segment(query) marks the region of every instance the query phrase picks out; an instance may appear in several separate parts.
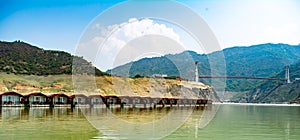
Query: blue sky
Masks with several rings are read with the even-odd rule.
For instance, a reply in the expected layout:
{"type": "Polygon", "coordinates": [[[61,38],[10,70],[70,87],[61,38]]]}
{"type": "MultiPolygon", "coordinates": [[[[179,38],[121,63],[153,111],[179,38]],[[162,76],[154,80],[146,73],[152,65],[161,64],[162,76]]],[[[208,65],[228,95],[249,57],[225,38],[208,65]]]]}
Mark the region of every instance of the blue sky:
{"type": "Polygon", "coordinates": [[[1,0],[0,13],[0,40],[11,41],[20,40],[48,49],[64,50],[72,53],[80,36],[88,24],[100,13],[104,10],[112,6],[117,2],[110,1],[88,0],[90,1],[76,0],[5,0],[1,0]]]}
{"type": "MultiPolygon", "coordinates": [[[[300,43],[300,20],[299,16],[300,10],[300,1],[296,0],[207,0],[187,0],[179,2],[189,7],[201,16],[208,24],[216,36],[222,48],[237,46],[246,46],[265,43],[284,43],[296,45],[300,43]]],[[[84,0],[1,0],[0,11],[0,40],[7,41],[21,40],[45,49],[61,50],[73,53],[83,32],[95,17],[112,6],[113,6],[121,1],[84,0]]]]}

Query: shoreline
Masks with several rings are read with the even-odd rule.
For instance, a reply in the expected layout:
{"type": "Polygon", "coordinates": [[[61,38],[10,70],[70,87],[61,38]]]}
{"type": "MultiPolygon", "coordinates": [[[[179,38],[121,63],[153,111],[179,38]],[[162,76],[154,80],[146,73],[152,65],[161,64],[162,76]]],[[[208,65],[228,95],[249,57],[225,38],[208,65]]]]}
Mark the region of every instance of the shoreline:
{"type": "Polygon", "coordinates": [[[218,102],[213,102],[212,104],[220,105],[224,104],[222,105],[240,105],[247,106],[245,105],[252,106],[300,106],[300,104],[289,104],[285,103],[283,104],[269,103],[234,103],[224,102],[226,103],[222,102],[224,103],[218,102]]]}

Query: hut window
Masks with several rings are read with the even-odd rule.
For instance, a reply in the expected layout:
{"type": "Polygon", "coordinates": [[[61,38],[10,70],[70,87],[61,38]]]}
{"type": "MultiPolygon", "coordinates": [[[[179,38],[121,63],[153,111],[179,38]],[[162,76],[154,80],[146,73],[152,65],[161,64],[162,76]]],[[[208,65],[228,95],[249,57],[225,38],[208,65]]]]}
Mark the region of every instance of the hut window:
{"type": "Polygon", "coordinates": [[[64,102],[64,98],[63,97],[59,97],[59,102],[64,102]]]}

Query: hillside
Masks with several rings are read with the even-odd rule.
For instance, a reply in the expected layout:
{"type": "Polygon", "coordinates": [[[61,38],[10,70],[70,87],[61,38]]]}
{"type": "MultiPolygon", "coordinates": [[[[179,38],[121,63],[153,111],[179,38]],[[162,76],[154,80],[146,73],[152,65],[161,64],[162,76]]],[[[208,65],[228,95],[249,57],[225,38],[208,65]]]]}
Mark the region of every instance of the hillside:
{"type": "MultiPolygon", "coordinates": [[[[47,76],[27,75],[18,75],[12,74],[0,73],[0,94],[5,92],[12,91],[22,94],[27,94],[37,92],[41,92],[47,95],[59,93],[63,93],[67,95],[71,95],[77,93],[88,95],[93,95],[98,94],[104,96],[109,95],[138,96],[157,97],[162,98],[166,97],[170,98],[174,97],[187,98],[206,98],[212,99],[215,101],[219,101],[215,91],[209,86],[199,83],[176,80],[166,79],[156,78],[158,79],[144,78],[127,78],[111,76],[96,76],[98,77],[90,76],[95,78],[95,84],[89,82],[81,83],[81,85],[74,85],[77,86],[83,86],[83,87],[75,91],[73,87],[72,75],[51,75],[47,76]]],[[[87,78],[91,77],[88,75],[81,75],[81,79],[87,78]]]]}
{"type": "Polygon", "coordinates": [[[100,76],[106,74],[95,68],[88,62],[81,57],[73,56],[71,54],[61,51],[44,50],[35,46],[19,41],[11,42],[6,42],[0,41],[0,72],[11,73],[15,74],[38,75],[49,75],[68,74],[72,74],[72,70],[73,60],[75,59],[80,65],[95,69],[95,74],[100,76]]]}
{"type": "MultiPolygon", "coordinates": [[[[180,54],[168,55],[152,58],[146,58],[120,66],[106,72],[114,75],[134,77],[135,75],[150,76],[157,73],[162,74],[166,74],[170,76],[179,76],[185,79],[194,80],[194,61],[199,61],[199,75],[211,75],[212,70],[216,74],[221,73],[218,75],[224,75],[222,69],[210,69],[211,62],[215,62],[216,66],[220,65],[222,61],[218,59],[225,57],[226,69],[226,74],[229,76],[242,76],[265,77],[271,77],[280,72],[285,65],[292,64],[300,60],[300,45],[295,46],[284,44],[269,44],[254,45],[247,47],[238,47],[228,48],[221,51],[214,52],[206,55],[204,54],[200,54],[190,51],[186,51],[180,54]]],[[[246,91],[254,89],[262,81],[254,80],[247,80],[227,79],[226,84],[226,90],[239,92],[242,91],[246,91]]],[[[210,79],[199,79],[206,84],[210,84],[210,79]]]]}
{"type": "Polygon", "coordinates": [[[178,80],[157,78],[153,79],[149,78],[128,78],[113,76],[111,76],[97,69],[81,57],[73,56],[65,52],[44,50],[26,43],[18,41],[13,42],[0,42],[0,94],[5,92],[12,91],[22,94],[27,94],[37,92],[41,92],[45,94],[63,93],[69,95],[76,93],[82,93],[87,95],[91,94],[110,95],[144,96],[159,97],[176,97],[199,98],[209,98],[211,95],[216,102],[218,99],[213,89],[209,86],[203,84],[178,80]],[[95,77],[93,74],[95,68],[95,77]],[[76,65],[76,69],[72,68],[76,65]],[[94,81],[89,81],[91,79],[94,81]]]}
{"type": "MultiPolygon", "coordinates": [[[[243,100],[247,102],[268,102],[266,103],[275,102],[292,102],[297,100],[300,101],[300,80],[295,80],[295,78],[300,78],[300,62],[290,66],[290,75],[292,83],[286,84],[283,80],[282,82],[274,81],[266,81],[260,84],[257,88],[250,91],[243,96],[240,100],[243,100]]],[[[283,67],[282,71],[275,77],[284,77],[285,73],[285,69],[283,67]]]]}

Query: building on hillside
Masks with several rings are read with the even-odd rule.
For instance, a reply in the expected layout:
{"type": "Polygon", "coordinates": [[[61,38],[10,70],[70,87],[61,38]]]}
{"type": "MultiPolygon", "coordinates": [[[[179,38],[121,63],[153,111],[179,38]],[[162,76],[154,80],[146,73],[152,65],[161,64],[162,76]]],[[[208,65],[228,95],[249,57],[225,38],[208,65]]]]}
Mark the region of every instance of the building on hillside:
{"type": "Polygon", "coordinates": [[[169,76],[166,74],[154,74],[153,73],[152,78],[165,78],[169,76]]]}

